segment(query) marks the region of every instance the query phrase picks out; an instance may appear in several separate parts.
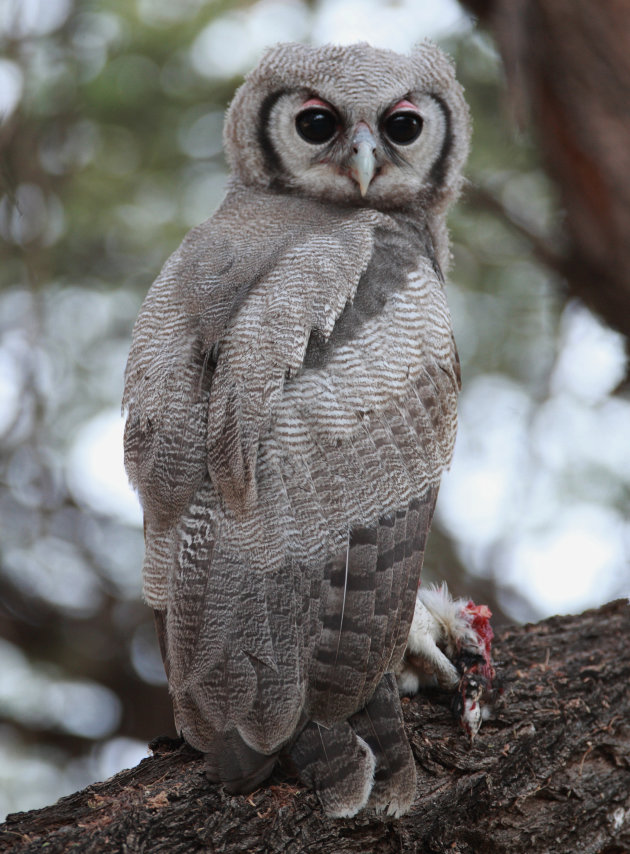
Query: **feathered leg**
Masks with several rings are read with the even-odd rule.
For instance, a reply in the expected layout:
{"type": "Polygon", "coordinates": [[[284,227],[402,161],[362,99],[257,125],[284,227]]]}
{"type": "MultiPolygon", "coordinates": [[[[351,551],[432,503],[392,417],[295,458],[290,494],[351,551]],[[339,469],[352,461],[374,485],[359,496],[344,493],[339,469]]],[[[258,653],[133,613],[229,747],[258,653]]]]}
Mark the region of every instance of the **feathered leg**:
{"type": "MultiPolygon", "coordinates": [[[[251,748],[235,729],[217,734],[204,719],[203,711],[197,707],[192,697],[185,696],[186,718],[192,728],[186,731],[187,740],[204,746],[205,767],[207,776],[210,781],[223,783],[230,793],[246,793],[252,791],[270,775],[277,760],[277,754],[265,755],[251,748]]],[[[167,677],[170,673],[166,628],[166,611],[155,609],[154,614],[159,645],[167,677]]],[[[183,710],[181,704],[173,697],[176,716],[181,715],[183,710]]]]}
{"type": "Polygon", "coordinates": [[[367,805],[377,810],[386,810],[388,814],[398,817],[408,812],[414,800],[416,791],[416,772],[414,758],[404,729],[402,713],[395,679],[392,674],[386,674],[379,684],[372,698],[362,710],[352,716],[349,721],[356,734],[368,744],[376,759],[376,764],[373,787],[367,805]]]}
{"type": "Polygon", "coordinates": [[[277,754],[266,756],[248,746],[235,729],[216,737],[213,741],[207,740],[206,744],[207,748],[204,754],[206,775],[211,782],[221,783],[230,794],[245,794],[254,790],[269,777],[277,761],[277,754]]]}
{"type": "Polygon", "coordinates": [[[351,817],[366,805],[372,789],[375,766],[375,758],[373,752],[363,739],[353,731],[348,722],[343,721],[327,728],[315,722],[309,722],[300,735],[292,749],[290,755],[304,784],[315,790],[327,815],[336,818],[351,817]]]}

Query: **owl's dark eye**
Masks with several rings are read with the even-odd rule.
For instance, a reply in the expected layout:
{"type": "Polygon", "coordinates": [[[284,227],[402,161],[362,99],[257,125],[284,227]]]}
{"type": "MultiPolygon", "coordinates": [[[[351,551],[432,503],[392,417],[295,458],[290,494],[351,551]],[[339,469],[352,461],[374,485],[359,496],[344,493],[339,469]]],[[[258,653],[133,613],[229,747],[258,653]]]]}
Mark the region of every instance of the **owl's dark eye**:
{"type": "Polygon", "coordinates": [[[331,140],[335,134],[337,129],[337,120],[335,116],[331,111],[318,107],[303,110],[296,118],[296,128],[300,136],[306,141],[313,144],[322,144],[331,140]]]}
{"type": "Polygon", "coordinates": [[[415,113],[405,112],[398,112],[392,114],[385,120],[384,127],[385,132],[391,141],[399,145],[407,145],[416,140],[422,131],[423,121],[421,117],[415,113]]]}

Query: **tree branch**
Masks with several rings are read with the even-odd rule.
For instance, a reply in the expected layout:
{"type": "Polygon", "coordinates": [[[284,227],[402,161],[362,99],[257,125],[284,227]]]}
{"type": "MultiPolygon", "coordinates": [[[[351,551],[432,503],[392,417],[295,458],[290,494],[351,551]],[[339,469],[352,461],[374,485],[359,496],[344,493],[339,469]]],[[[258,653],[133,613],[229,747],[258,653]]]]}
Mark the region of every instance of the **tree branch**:
{"type": "Polygon", "coordinates": [[[278,778],[249,796],[231,796],[205,780],[199,755],[187,747],[162,749],[136,767],[40,810],[12,815],[0,829],[0,851],[7,852],[154,852],[349,852],[487,852],[491,854],[525,851],[583,854],[619,854],[630,849],[630,607],[620,600],[580,616],[555,617],[535,625],[511,628],[497,640],[495,651],[501,688],[492,719],[486,722],[472,747],[454,725],[444,695],[422,695],[404,703],[405,721],[417,762],[418,796],[411,815],[396,821],[364,812],[352,820],[331,821],[323,816],[314,794],[278,778]]]}
{"type": "Polygon", "coordinates": [[[603,318],[612,327],[630,339],[630,183],[628,179],[630,159],[630,113],[627,108],[630,85],[630,29],[627,25],[628,5],[624,0],[613,0],[596,6],[589,0],[460,0],[461,4],[478,17],[492,31],[503,59],[509,88],[511,111],[519,123],[534,126],[547,172],[557,186],[566,216],[563,253],[539,251],[546,248],[533,242],[540,256],[565,277],[570,291],[603,318]]]}

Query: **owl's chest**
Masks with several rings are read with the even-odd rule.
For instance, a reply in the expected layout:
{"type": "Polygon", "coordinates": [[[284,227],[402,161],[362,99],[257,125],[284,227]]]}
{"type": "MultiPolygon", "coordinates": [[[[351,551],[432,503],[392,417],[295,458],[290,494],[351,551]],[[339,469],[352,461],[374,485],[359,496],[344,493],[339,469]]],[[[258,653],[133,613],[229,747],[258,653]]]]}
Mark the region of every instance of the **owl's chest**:
{"type": "Polygon", "coordinates": [[[324,352],[326,356],[285,383],[283,394],[275,410],[270,432],[263,445],[259,498],[268,501],[262,490],[269,488],[269,506],[274,506],[286,496],[300,533],[300,547],[330,552],[341,545],[333,537],[347,531],[349,525],[372,521],[375,513],[396,511],[437,483],[451,457],[456,427],[457,364],[444,288],[427,258],[408,274],[404,286],[390,293],[380,309],[348,333],[344,340],[338,332],[335,345],[324,352]]]}
{"type": "Polygon", "coordinates": [[[414,269],[399,273],[393,264],[391,280],[384,264],[365,274],[353,303],[344,310],[326,342],[310,339],[302,372],[285,386],[285,402],[289,405],[307,406],[315,423],[324,424],[326,412],[354,411],[354,422],[357,412],[382,410],[392,402],[403,398],[427,368],[438,365],[448,373],[454,372],[455,360],[450,316],[442,283],[429,258],[421,258],[414,269]]]}
{"type": "MultiPolygon", "coordinates": [[[[386,345],[388,339],[403,337],[403,342],[419,341],[430,329],[430,324],[423,323],[423,318],[431,318],[435,306],[442,307],[444,300],[441,275],[434,258],[431,239],[426,230],[420,230],[403,221],[392,229],[376,228],[374,232],[372,253],[366,268],[361,276],[353,296],[337,319],[331,333],[325,338],[316,334],[311,335],[304,359],[304,369],[322,369],[334,360],[339,350],[352,351],[371,350],[374,338],[386,345]]],[[[444,326],[444,320],[440,317],[439,328],[444,326]]],[[[450,320],[445,325],[450,328],[450,320]]]]}

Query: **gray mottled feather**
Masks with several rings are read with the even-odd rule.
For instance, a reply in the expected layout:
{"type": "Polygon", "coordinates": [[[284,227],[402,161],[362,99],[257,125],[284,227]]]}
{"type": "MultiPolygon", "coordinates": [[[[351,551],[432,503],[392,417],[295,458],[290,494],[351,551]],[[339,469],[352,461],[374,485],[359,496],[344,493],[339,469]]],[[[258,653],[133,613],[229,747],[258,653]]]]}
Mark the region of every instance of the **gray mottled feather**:
{"type": "Polygon", "coordinates": [[[238,792],[252,788],[267,776],[281,751],[288,752],[331,814],[350,814],[368,803],[402,813],[414,795],[409,753],[390,674],[404,650],[440,477],[451,458],[455,434],[459,369],[441,273],[449,253],[443,214],[461,186],[460,167],[467,151],[468,117],[451,69],[437,49],[427,45],[406,59],[365,46],[313,49],[289,45],[271,51],[235,97],[225,128],[228,153],[234,172],[225,201],[212,219],[190,232],[149,291],[136,324],[125,379],[125,464],[143,504],[145,522],[144,594],[154,609],[179,732],[206,755],[209,777],[238,792]],[[343,89],[357,111],[414,92],[428,100],[440,134],[438,149],[425,155],[427,176],[383,171],[384,194],[373,204],[351,199],[339,173],[309,194],[300,176],[287,172],[293,152],[276,149],[278,136],[269,125],[295,88],[330,98],[343,89]]]}
{"type": "Polygon", "coordinates": [[[356,734],[368,745],[375,757],[374,781],[370,794],[368,805],[378,810],[385,810],[396,817],[408,811],[414,799],[416,791],[416,772],[414,758],[404,730],[403,719],[396,682],[392,674],[388,672],[381,680],[365,707],[351,717],[349,723],[356,734]]]}
{"type": "Polygon", "coordinates": [[[326,812],[333,817],[350,817],[367,805],[373,783],[376,760],[373,752],[363,739],[358,736],[346,720],[325,728],[317,722],[311,722],[302,730],[290,752],[290,756],[304,782],[316,791],[326,812]]]}

